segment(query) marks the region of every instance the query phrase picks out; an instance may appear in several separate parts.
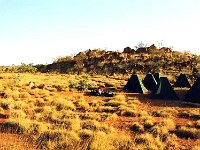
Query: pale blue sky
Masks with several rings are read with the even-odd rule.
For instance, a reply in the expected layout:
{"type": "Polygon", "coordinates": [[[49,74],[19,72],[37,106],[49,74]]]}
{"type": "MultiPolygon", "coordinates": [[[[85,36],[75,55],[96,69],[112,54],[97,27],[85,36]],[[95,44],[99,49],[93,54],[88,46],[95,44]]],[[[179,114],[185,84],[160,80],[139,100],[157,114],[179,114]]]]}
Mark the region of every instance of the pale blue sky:
{"type": "Polygon", "coordinates": [[[0,49],[1,53],[0,58],[0,65],[8,65],[24,63],[44,64],[52,62],[54,58],[77,53],[86,49],[101,48],[109,50],[123,50],[124,47],[129,46],[133,48],[141,41],[149,45],[154,43],[157,44],[162,41],[163,46],[172,46],[177,50],[187,50],[200,55],[200,46],[199,41],[200,29],[200,0],[0,0],[0,49]]]}

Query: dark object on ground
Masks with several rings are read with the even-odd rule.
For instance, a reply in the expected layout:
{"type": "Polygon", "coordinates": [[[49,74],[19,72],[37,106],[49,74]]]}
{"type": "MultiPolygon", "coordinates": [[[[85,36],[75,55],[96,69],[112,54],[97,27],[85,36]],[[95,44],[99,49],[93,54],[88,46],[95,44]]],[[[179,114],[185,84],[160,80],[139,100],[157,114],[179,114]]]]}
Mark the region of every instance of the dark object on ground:
{"type": "Polygon", "coordinates": [[[193,85],[190,89],[186,94],[185,97],[185,101],[189,102],[200,103],[200,78],[199,76],[193,85]]]}
{"type": "Polygon", "coordinates": [[[157,86],[157,82],[154,77],[151,73],[148,73],[145,77],[143,81],[143,83],[147,90],[151,91],[155,90],[156,86],[157,86]]]}
{"type": "Polygon", "coordinates": [[[143,84],[139,79],[137,75],[135,74],[133,74],[129,79],[127,83],[124,88],[125,91],[127,91],[135,93],[143,93],[147,91],[147,90],[143,84]]]}
{"type": "Polygon", "coordinates": [[[167,78],[168,77],[160,77],[160,80],[156,89],[157,90],[155,90],[150,94],[150,98],[155,99],[160,99],[175,100],[179,100],[179,99],[172,87],[169,82],[167,78]]]}
{"type": "Polygon", "coordinates": [[[110,91],[111,92],[105,92],[99,93],[98,90],[94,90],[89,93],[91,96],[98,96],[107,97],[111,97],[115,96],[115,93],[110,91]]]}
{"type": "Polygon", "coordinates": [[[182,88],[186,87],[190,88],[191,86],[186,76],[186,75],[181,73],[180,76],[179,76],[174,84],[174,87],[178,87],[182,88]]]}
{"type": "Polygon", "coordinates": [[[115,95],[115,93],[111,92],[103,92],[102,94],[106,97],[114,97],[115,95]]]}

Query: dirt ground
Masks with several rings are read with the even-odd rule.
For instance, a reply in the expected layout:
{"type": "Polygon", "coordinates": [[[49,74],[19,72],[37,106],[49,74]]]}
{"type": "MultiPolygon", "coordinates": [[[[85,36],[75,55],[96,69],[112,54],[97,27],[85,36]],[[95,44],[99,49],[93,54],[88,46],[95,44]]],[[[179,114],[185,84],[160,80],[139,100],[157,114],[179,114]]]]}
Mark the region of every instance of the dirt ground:
{"type": "Polygon", "coordinates": [[[28,143],[28,138],[27,136],[14,134],[8,133],[0,133],[0,150],[35,150],[35,149],[29,141],[28,143]]]}

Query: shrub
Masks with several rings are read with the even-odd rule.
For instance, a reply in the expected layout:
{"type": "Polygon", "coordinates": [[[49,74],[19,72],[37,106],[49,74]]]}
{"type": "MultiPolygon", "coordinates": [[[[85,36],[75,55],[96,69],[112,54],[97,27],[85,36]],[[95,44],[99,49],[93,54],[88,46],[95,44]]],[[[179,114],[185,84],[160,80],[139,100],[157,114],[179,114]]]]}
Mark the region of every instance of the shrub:
{"type": "Polygon", "coordinates": [[[146,117],[146,116],[142,118],[142,121],[141,121],[146,129],[149,129],[155,125],[155,119],[152,117],[150,116],[146,117]]]}
{"type": "Polygon", "coordinates": [[[180,117],[185,118],[198,119],[196,120],[200,119],[200,110],[198,109],[196,110],[194,110],[184,111],[179,114],[180,117]]]}
{"type": "Polygon", "coordinates": [[[87,119],[91,120],[95,120],[100,118],[100,116],[95,113],[91,113],[90,111],[90,113],[86,112],[87,113],[83,113],[79,114],[79,118],[82,120],[87,120],[87,119]]]}
{"type": "Polygon", "coordinates": [[[136,135],[135,141],[136,145],[137,148],[140,149],[146,149],[148,146],[148,149],[164,149],[166,145],[167,144],[163,143],[159,137],[153,137],[153,135],[148,133],[143,133],[145,134],[136,135]]]}
{"type": "Polygon", "coordinates": [[[12,92],[12,97],[15,101],[16,100],[19,98],[20,98],[20,94],[21,94],[19,91],[15,90],[12,92]]]}
{"type": "Polygon", "coordinates": [[[171,131],[175,130],[176,126],[173,120],[171,119],[163,119],[160,124],[160,126],[165,127],[170,131],[171,131]]]}
{"type": "Polygon", "coordinates": [[[94,130],[92,131],[94,131],[98,129],[100,125],[99,122],[98,122],[95,120],[87,120],[83,122],[82,125],[82,129],[94,130]]]}
{"type": "Polygon", "coordinates": [[[200,131],[198,129],[194,128],[190,128],[182,126],[183,127],[179,127],[176,131],[175,129],[175,133],[178,137],[183,138],[189,139],[187,138],[195,139],[199,139],[200,137],[200,131]]]}
{"type": "Polygon", "coordinates": [[[69,110],[67,109],[73,110],[77,109],[76,108],[73,103],[74,102],[70,101],[60,98],[55,99],[52,103],[52,104],[56,106],[56,109],[60,111],[60,110],[64,109],[69,110]]]}
{"type": "Polygon", "coordinates": [[[102,149],[110,150],[114,150],[115,148],[113,144],[113,136],[105,134],[104,132],[97,132],[96,134],[95,132],[94,138],[90,146],[90,149],[93,150],[104,150],[102,149]]]}
{"type": "Polygon", "coordinates": [[[52,85],[52,88],[56,88],[55,89],[60,92],[63,91],[63,87],[60,85],[52,85]]]}
{"type": "Polygon", "coordinates": [[[115,107],[107,106],[101,106],[97,108],[97,111],[100,112],[104,112],[111,113],[116,112],[116,108],[115,107]]]}
{"type": "Polygon", "coordinates": [[[139,115],[139,114],[137,110],[127,109],[126,110],[122,110],[120,113],[121,116],[132,117],[140,116],[139,115]]]}
{"type": "Polygon", "coordinates": [[[83,139],[88,139],[92,137],[93,136],[93,132],[92,131],[87,129],[84,129],[82,130],[78,133],[80,138],[83,139]]]}
{"type": "Polygon", "coordinates": [[[12,98],[8,98],[6,99],[2,99],[0,102],[0,107],[2,107],[4,109],[11,109],[9,108],[13,105],[13,101],[14,102],[12,98]]]}
{"type": "Polygon", "coordinates": [[[51,126],[52,125],[43,122],[33,121],[33,123],[31,125],[32,131],[34,134],[38,134],[43,133],[49,130],[51,126]]]}
{"type": "Polygon", "coordinates": [[[36,98],[35,106],[42,107],[43,107],[47,104],[44,99],[45,98],[36,98]]]}
{"type": "Polygon", "coordinates": [[[108,113],[104,112],[100,114],[98,118],[95,119],[100,122],[107,120],[106,119],[111,115],[115,113],[108,113]]]}
{"type": "Polygon", "coordinates": [[[130,150],[134,148],[135,146],[135,145],[132,139],[127,135],[121,135],[119,136],[115,134],[114,137],[113,142],[113,146],[114,144],[115,149],[119,149],[119,150],[123,149],[130,150]]]}
{"type": "Polygon", "coordinates": [[[54,147],[50,146],[48,142],[59,142],[64,140],[65,139],[64,134],[62,130],[50,130],[48,131],[47,131],[40,133],[38,137],[36,139],[37,148],[44,149],[49,148],[47,149],[52,148],[54,147]]]}
{"type": "Polygon", "coordinates": [[[69,88],[74,88],[78,87],[78,83],[74,81],[69,81],[68,86],[69,84],[69,88]]]}
{"type": "Polygon", "coordinates": [[[19,96],[21,98],[27,99],[25,98],[31,98],[31,95],[27,92],[21,92],[19,96]]]}
{"type": "Polygon", "coordinates": [[[83,94],[77,94],[76,93],[72,94],[69,98],[70,100],[75,101],[85,101],[85,96],[84,98],[83,94]]]}
{"type": "Polygon", "coordinates": [[[16,119],[17,118],[21,119],[25,119],[27,115],[26,114],[23,110],[21,110],[15,109],[17,110],[12,110],[11,113],[10,118],[16,119]]]}
{"type": "Polygon", "coordinates": [[[106,82],[105,85],[105,87],[115,87],[117,85],[114,83],[106,82]]]}
{"type": "Polygon", "coordinates": [[[0,108],[0,118],[3,119],[7,119],[11,116],[9,115],[11,114],[7,113],[6,112],[1,106],[0,108]]]}
{"type": "Polygon", "coordinates": [[[50,93],[48,90],[44,89],[40,89],[38,92],[38,94],[42,97],[47,97],[51,94],[50,93]]]}
{"type": "Polygon", "coordinates": [[[103,105],[108,106],[117,107],[121,105],[126,105],[126,103],[122,101],[112,100],[111,100],[107,102],[103,105]]]}
{"type": "Polygon", "coordinates": [[[0,127],[0,131],[10,131],[12,133],[22,134],[29,133],[31,124],[31,121],[27,119],[26,120],[22,119],[17,120],[13,119],[10,119],[6,122],[2,123],[2,125],[0,127]]]}
{"type": "Polygon", "coordinates": [[[91,107],[96,107],[94,108],[104,105],[105,102],[104,101],[94,100],[93,101],[89,103],[91,107]]]}
{"type": "Polygon", "coordinates": [[[108,134],[109,133],[114,133],[115,129],[112,127],[106,124],[102,124],[98,127],[98,131],[102,131],[108,134]]]}
{"type": "Polygon", "coordinates": [[[37,97],[39,96],[40,89],[36,88],[32,89],[29,91],[29,94],[34,95],[37,97]]]}
{"type": "Polygon", "coordinates": [[[13,94],[12,96],[13,92],[11,89],[7,88],[4,92],[5,92],[4,97],[5,98],[12,98],[13,94]]]}
{"type": "Polygon", "coordinates": [[[175,109],[171,108],[162,108],[164,109],[157,110],[152,112],[152,115],[158,117],[169,117],[173,115],[177,115],[178,113],[179,112],[175,109]]]}
{"type": "Polygon", "coordinates": [[[141,102],[137,99],[135,99],[130,102],[137,105],[141,104],[141,102]]]}
{"type": "Polygon", "coordinates": [[[124,102],[126,101],[126,99],[125,95],[116,95],[114,98],[115,101],[124,102]]]}
{"type": "Polygon", "coordinates": [[[138,122],[134,122],[136,123],[133,123],[130,127],[131,130],[138,133],[143,133],[144,131],[145,130],[143,125],[138,122]]]}
{"type": "Polygon", "coordinates": [[[92,86],[92,83],[89,81],[85,79],[80,80],[79,82],[69,81],[69,88],[74,88],[78,90],[86,90],[92,86]]]}
{"type": "Polygon", "coordinates": [[[50,113],[54,111],[53,108],[54,107],[48,106],[44,106],[43,108],[42,106],[42,111],[45,115],[46,114],[50,113]]]}
{"type": "Polygon", "coordinates": [[[166,140],[166,139],[169,135],[169,131],[174,131],[176,127],[174,121],[170,119],[165,119],[159,123],[156,124],[149,129],[151,133],[155,136],[159,136],[162,137],[162,140],[166,140]]]}
{"type": "Polygon", "coordinates": [[[161,137],[168,135],[169,131],[167,128],[159,125],[157,125],[153,126],[150,130],[150,134],[151,133],[155,136],[163,136],[161,137]]]}
{"type": "Polygon", "coordinates": [[[197,120],[195,123],[195,127],[198,129],[200,129],[200,120],[197,120]]]}
{"type": "Polygon", "coordinates": [[[93,120],[87,120],[83,122],[82,125],[82,129],[85,129],[95,131],[102,131],[106,133],[112,133],[114,130],[115,129],[105,124],[103,125],[98,122],[99,121],[93,120]]]}
{"type": "Polygon", "coordinates": [[[90,105],[85,101],[79,101],[76,106],[79,107],[77,109],[85,111],[88,110],[90,110],[90,105]]]}
{"type": "Polygon", "coordinates": [[[115,113],[113,113],[113,114],[107,117],[106,120],[114,120],[118,118],[118,115],[115,113]]]}
{"type": "Polygon", "coordinates": [[[79,118],[78,117],[74,119],[69,120],[71,121],[71,126],[70,126],[72,131],[77,131],[81,129],[81,123],[79,118]]]}
{"type": "Polygon", "coordinates": [[[136,144],[145,144],[147,146],[151,144],[149,143],[154,143],[154,136],[153,138],[152,134],[146,133],[145,134],[141,134],[136,136],[135,141],[136,144]]]}
{"type": "Polygon", "coordinates": [[[26,102],[22,101],[15,101],[13,107],[13,109],[19,109],[24,110],[28,108],[28,104],[26,102]]]}
{"type": "Polygon", "coordinates": [[[52,131],[48,131],[41,134],[36,138],[37,148],[38,149],[75,149],[76,146],[78,142],[79,138],[76,133],[72,132],[66,132],[62,130],[50,130],[52,131]]]}

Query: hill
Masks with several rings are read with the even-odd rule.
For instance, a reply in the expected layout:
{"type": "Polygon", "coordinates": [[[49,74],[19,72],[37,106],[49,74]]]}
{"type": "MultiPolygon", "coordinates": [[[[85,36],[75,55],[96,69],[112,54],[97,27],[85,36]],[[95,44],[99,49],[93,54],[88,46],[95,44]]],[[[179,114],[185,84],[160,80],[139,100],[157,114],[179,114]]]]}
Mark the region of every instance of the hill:
{"type": "Polygon", "coordinates": [[[124,48],[123,52],[117,51],[109,51],[98,49],[90,50],[90,49],[79,53],[73,56],[65,56],[54,59],[56,60],[51,64],[44,65],[42,64],[35,65],[31,64],[22,64],[18,66],[0,66],[0,72],[12,72],[16,73],[31,72],[31,73],[38,72],[47,73],[51,72],[56,73],[82,74],[83,73],[92,74],[111,75],[118,74],[122,75],[134,73],[141,74],[146,74],[148,71],[153,73],[158,72],[168,75],[177,76],[181,72],[186,73],[191,80],[194,77],[199,75],[200,67],[200,56],[193,54],[189,52],[181,52],[173,50],[168,47],[164,47],[158,48],[153,44],[150,46],[139,46],[135,49],[128,47],[124,48]]]}
{"type": "Polygon", "coordinates": [[[40,72],[49,72],[70,73],[74,73],[81,74],[79,73],[101,74],[108,75],[119,74],[134,73],[132,72],[140,73],[155,72],[159,72],[167,74],[172,74],[181,72],[185,72],[189,75],[197,75],[199,71],[200,67],[200,56],[192,54],[189,52],[182,52],[174,51],[170,48],[166,47],[158,48],[153,44],[148,47],[138,47],[136,50],[129,47],[124,48],[123,52],[115,51],[108,51],[99,49],[91,50],[90,49],[83,52],[80,52],[76,55],[74,57],[70,56],[61,57],[56,59],[52,64],[44,65],[40,65],[36,66],[40,72]]]}

